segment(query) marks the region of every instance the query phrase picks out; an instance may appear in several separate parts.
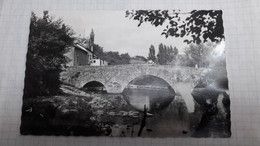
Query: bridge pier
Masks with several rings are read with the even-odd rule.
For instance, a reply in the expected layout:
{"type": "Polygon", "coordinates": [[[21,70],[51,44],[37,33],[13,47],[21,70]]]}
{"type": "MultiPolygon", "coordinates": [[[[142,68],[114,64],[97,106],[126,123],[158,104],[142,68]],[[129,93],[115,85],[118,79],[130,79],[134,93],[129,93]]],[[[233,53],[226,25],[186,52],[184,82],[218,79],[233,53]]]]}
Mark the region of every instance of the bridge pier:
{"type": "Polygon", "coordinates": [[[191,93],[194,87],[193,88],[193,83],[179,83],[175,84],[173,88],[174,88],[175,91],[180,93],[185,102],[189,113],[194,112],[195,108],[195,104],[192,96],[191,93]]]}

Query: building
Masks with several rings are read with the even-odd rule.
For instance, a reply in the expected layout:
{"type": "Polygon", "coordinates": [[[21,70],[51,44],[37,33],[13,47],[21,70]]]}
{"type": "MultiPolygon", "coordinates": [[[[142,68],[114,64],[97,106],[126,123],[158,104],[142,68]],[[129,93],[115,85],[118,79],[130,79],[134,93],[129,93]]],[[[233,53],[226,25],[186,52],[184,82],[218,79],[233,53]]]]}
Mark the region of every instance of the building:
{"type": "Polygon", "coordinates": [[[69,48],[69,52],[65,54],[68,58],[68,61],[67,66],[82,66],[86,65],[95,66],[107,66],[108,64],[108,62],[104,60],[97,58],[99,57],[95,55],[93,51],[93,47],[89,47],[92,49],[89,49],[78,43],[76,43],[71,47],[69,48]]]}
{"type": "Polygon", "coordinates": [[[68,61],[67,66],[82,66],[86,65],[95,66],[107,66],[108,64],[109,63],[105,61],[98,58],[99,57],[94,54],[93,45],[94,47],[94,35],[93,28],[91,32],[89,38],[81,37],[77,37],[74,41],[74,45],[70,47],[68,53],[64,54],[68,57],[68,61]]]}
{"type": "Polygon", "coordinates": [[[98,59],[92,59],[90,65],[91,66],[107,66],[108,64],[108,62],[104,60],[98,59]]]}
{"type": "Polygon", "coordinates": [[[77,43],[75,44],[71,47],[70,46],[69,51],[66,55],[69,59],[69,61],[67,65],[70,66],[78,66],[89,65],[91,64],[91,60],[98,57],[95,55],[94,55],[93,51],[93,47],[90,49],[83,47],[84,46],[77,43]]]}

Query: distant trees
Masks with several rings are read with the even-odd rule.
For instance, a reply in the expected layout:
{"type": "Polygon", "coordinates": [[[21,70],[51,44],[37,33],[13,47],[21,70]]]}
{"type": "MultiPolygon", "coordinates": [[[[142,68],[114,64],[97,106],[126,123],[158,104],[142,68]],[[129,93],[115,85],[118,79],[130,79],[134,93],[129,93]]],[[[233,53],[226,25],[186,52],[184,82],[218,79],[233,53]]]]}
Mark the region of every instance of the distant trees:
{"type": "Polygon", "coordinates": [[[120,62],[117,64],[130,64],[130,60],[131,58],[129,54],[127,53],[123,53],[125,54],[120,54],[119,58],[120,62]]]}
{"type": "Polygon", "coordinates": [[[100,57],[102,57],[104,53],[103,48],[104,47],[99,46],[99,45],[94,43],[93,46],[93,50],[94,54],[100,57]]]}
{"type": "Polygon", "coordinates": [[[44,11],[44,15],[43,18],[39,18],[32,12],[31,18],[29,39],[27,56],[25,76],[24,97],[25,98],[35,97],[45,95],[54,95],[59,93],[59,88],[60,84],[59,76],[67,61],[64,55],[67,51],[67,48],[73,44],[73,32],[71,28],[65,25],[61,19],[55,20],[48,15],[48,11],[44,11]]]}
{"type": "Polygon", "coordinates": [[[167,61],[168,58],[167,53],[166,47],[161,43],[160,45],[159,43],[159,51],[157,55],[157,59],[159,64],[161,65],[165,65],[167,61]]]}
{"type": "MultiPolygon", "coordinates": [[[[179,50],[175,47],[169,46],[163,45],[165,44],[160,43],[158,47],[158,53],[156,58],[154,55],[155,59],[154,63],[155,62],[161,65],[171,64],[183,66],[194,67],[209,67],[210,63],[214,63],[223,64],[223,59],[219,62],[218,59],[214,58],[214,49],[215,45],[212,43],[190,44],[188,47],[184,48],[184,54],[179,54],[179,50]]],[[[149,54],[155,53],[154,47],[150,47],[149,50],[148,58],[147,58],[149,61],[152,55],[149,54]]]]}
{"type": "Polygon", "coordinates": [[[155,49],[153,45],[152,44],[150,48],[149,49],[148,60],[153,60],[151,61],[156,62],[161,65],[170,64],[174,63],[176,60],[178,53],[178,49],[175,47],[163,45],[161,42],[158,47],[159,52],[158,50],[157,58],[156,59],[155,53],[155,49]]]}
{"type": "Polygon", "coordinates": [[[175,46],[173,50],[174,55],[174,59],[176,62],[177,56],[179,53],[179,51],[175,46]]]}
{"type": "Polygon", "coordinates": [[[146,59],[151,60],[154,62],[156,61],[155,51],[155,48],[152,44],[149,49],[149,51],[148,58],[146,59]]]}
{"type": "Polygon", "coordinates": [[[87,42],[85,44],[84,41],[80,41],[84,44],[81,45],[88,45],[85,47],[93,47],[93,53],[99,58],[107,61],[109,65],[114,65],[125,64],[129,64],[130,62],[130,58],[131,58],[128,53],[123,54],[119,54],[119,52],[115,52],[111,51],[107,52],[104,52],[103,47],[95,43],[94,42],[95,34],[93,29],[91,29],[91,32],[88,38],[82,38],[87,42]]]}
{"type": "Polygon", "coordinates": [[[210,63],[210,60],[212,56],[211,54],[213,50],[213,46],[212,45],[198,44],[200,45],[195,44],[191,44],[189,47],[185,48],[185,53],[187,66],[208,67],[210,63]]]}
{"type": "Polygon", "coordinates": [[[106,60],[109,64],[110,65],[128,64],[130,64],[130,60],[131,58],[129,54],[127,53],[123,54],[119,54],[119,52],[114,52],[110,51],[108,52],[103,52],[101,57],[100,55],[100,58],[106,60]]]}

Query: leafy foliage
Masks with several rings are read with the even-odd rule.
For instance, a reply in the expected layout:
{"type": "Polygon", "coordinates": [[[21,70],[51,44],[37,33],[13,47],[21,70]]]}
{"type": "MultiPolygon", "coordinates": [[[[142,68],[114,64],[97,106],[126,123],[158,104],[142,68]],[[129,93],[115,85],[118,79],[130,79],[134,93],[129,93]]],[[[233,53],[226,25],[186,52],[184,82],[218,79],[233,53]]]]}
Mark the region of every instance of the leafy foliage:
{"type": "Polygon", "coordinates": [[[152,44],[149,49],[148,60],[152,60],[154,63],[156,59],[155,52],[155,48],[152,44]]]}
{"type": "Polygon", "coordinates": [[[159,64],[164,65],[168,63],[170,63],[174,61],[176,61],[176,57],[178,54],[178,50],[175,46],[173,50],[172,46],[166,46],[161,43],[160,45],[159,43],[159,51],[157,55],[157,59],[159,64]]]}
{"type": "Polygon", "coordinates": [[[48,12],[49,11],[45,11],[43,18],[38,18],[33,12],[31,17],[30,30],[28,47],[26,67],[26,72],[24,94],[24,98],[40,96],[41,95],[56,95],[59,91],[59,87],[60,83],[59,79],[59,75],[62,70],[65,66],[66,60],[64,53],[66,53],[67,49],[73,42],[73,32],[70,27],[66,26],[61,19],[55,20],[49,17],[48,12]]]}
{"type": "Polygon", "coordinates": [[[188,65],[189,66],[193,66],[193,67],[197,65],[199,67],[208,67],[210,63],[210,57],[213,50],[213,48],[212,44],[204,45],[206,44],[201,44],[197,45],[195,44],[191,44],[189,47],[185,48],[186,61],[188,65]]]}
{"type": "Polygon", "coordinates": [[[160,44],[159,45],[159,51],[157,55],[158,61],[159,64],[164,65],[165,65],[167,61],[167,57],[165,56],[167,56],[166,49],[162,43],[160,44]]]}
{"type": "Polygon", "coordinates": [[[165,25],[165,28],[161,34],[161,35],[165,35],[166,38],[170,36],[177,38],[178,37],[183,37],[188,38],[183,41],[189,44],[190,43],[194,43],[198,44],[209,41],[216,42],[220,42],[224,37],[224,32],[222,16],[222,10],[194,10],[190,12],[186,13],[182,13],[178,10],[174,10],[170,11],[166,10],[133,10],[131,11],[126,11],[126,17],[135,20],[139,21],[138,28],[144,22],[150,22],[154,27],[161,26],[165,25]]]}
{"type": "MultiPolygon", "coordinates": [[[[93,50],[94,54],[100,57],[104,56],[102,55],[105,53],[103,51],[103,47],[99,46],[99,45],[94,43],[93,46],[93,50]]],[[[100,58],[102,59],[104,58],[100,58]]]]}

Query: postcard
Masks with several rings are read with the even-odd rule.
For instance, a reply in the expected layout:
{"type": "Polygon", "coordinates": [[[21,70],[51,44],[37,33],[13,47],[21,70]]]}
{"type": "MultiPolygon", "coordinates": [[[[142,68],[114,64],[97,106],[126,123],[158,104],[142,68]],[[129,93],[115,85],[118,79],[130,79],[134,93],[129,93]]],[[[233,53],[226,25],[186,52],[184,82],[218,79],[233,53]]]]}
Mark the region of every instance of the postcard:
{"type": "Polygon", "coordinates": [[[223,28],[222,10],[194,10],[190,11],[172,10],[133,10],[117,11],[89,10],[87,11],[33,11],[31,15],[29,40],[26,64],[24,92],[20,131],[21,135],[50,135],[128,137],[191,137],[226,138],[231,137],[230,101],[226,65],[224,27],[223,28]]]}

